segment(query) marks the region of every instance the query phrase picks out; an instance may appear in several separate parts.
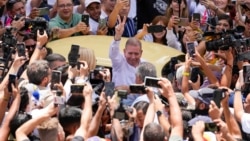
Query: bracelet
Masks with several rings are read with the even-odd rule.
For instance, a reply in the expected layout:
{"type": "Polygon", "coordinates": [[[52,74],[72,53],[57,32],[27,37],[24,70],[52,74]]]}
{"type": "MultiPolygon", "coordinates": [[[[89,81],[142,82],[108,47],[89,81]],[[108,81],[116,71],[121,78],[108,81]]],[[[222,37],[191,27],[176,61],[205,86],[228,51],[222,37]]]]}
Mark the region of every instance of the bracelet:
{"type": "Polygon", "coordinates": [[[183,72],[182,75],[185,76],[189,76],[191,74],[188,72],[183,72]]]}
{"type": "Polygon", "coordinates": [[[235,88],[234,91],[237,92],[235,91],[240,91],[241,93],[241,89],[237,88],[235,88]]]}

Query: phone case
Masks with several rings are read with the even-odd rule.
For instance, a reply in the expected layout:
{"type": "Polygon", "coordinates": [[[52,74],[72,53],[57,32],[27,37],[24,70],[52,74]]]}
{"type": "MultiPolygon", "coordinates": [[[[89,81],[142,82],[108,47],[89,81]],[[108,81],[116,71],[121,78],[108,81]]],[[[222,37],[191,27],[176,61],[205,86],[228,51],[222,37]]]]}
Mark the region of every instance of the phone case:
{"type": "Polygon", "coordinates": [[[24,43],[18,43],[16,46],[18,55],[19,57],[24,56],[25,58],[26,54],[26,50],[25,52],[26,48],[24,43]]]}
{"type": "Polygon", "coordinates": [[[150,26],[147,28],[148,32],[149,33],[153,33],[162,32],[164,29],[165,28],[161,25],[154,25],[150,26]]]}
{"type": "Polygon", "coordinates": [[[147,76],[147,78],[146,76],[144,82],[145,86],[153,87],[160,88],[162,87],[158,84],[159,79],[158,78],[150,77],[147,76]]]}
{"type": "Polygon", "coordinates": [[[191,57],[193,57],[193,56],[195,53],[195,46],[194,42],[187,42],[186,44],[188,52],[191,57]]]}
{"type": "Polygon", "coordinates": [[[84,22],[88,27],[89,25],[89,15],[82,15],[82,22],[84,22]]]}

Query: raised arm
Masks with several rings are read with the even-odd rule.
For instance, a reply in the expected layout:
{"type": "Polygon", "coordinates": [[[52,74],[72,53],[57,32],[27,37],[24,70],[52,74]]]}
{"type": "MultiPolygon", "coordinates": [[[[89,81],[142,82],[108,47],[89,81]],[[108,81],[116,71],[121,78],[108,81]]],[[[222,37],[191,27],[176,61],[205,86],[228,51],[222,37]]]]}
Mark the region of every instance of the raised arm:
{"type": "Polygon", "coordinates": [[[58,110],[58,107],[55,107],[53,102],[45,108],[41,110],[41,114],[34,118],[33,118],[25,123],[17,129],[16,133],[16,137],[17,141],[22,141],[26,139],[28,139],[28,134],[30,134],[36,127],[38,125],[47,119],[48,119],[52,116],[56,114],[58,110]]]}
{"type": "MultiPolygon", "coordinates": [[[[19,109],[19,107],[21,99],[19,91],[14,86],[12,87],[13,91],[14,101],[13,101],[11,106],[5,119],[1,126],[0,131],[0,138],[3,140],[8,140],[8,138],[10,130],[9,125],[11,121],[16,114],[19,109]]],[[[4,109],[6,108],[0,107],[4,109]]]]}
{"type": "Polygon", "coordinates": [[[162,95],[167,98],[169,102],[170,112],[170,121],[172,129],[171,128],[170,139],[171,137],[172,136],[177,136],[182,138],[183,136],[183,123],[181,111],[175,94],[170,81],[169,80],[165,78],[161,78],[159,82],[158,83],[162,88],[162,95]]]}
{"type": "Polygon", "coordinates": [[[244,112],[242,99],[241,86],[244,84],[243,71],[242,69],[240,72],[239,70],[239,77],[235,87],[236,91],[235,89],[234,104],[234,111],[235,117],[238,122],[241,122],[241,120],[243,116],[244,112]]]}
{"type": "Polygon", "coordinates": [[[225,51],[226,59],[227,59],[226,62],[226,67],[222,76],[220,84],[221,86],[230,87],[231,83],[232,75],[233,64],[233,60],[234,60],[232,52],[232,48],[228,49],[230,50],[225,51]]]}
{"type": "Polygon", "coordinates": [[[106,109],[106,101],[105,94],[103,91],[100,96],[100,98],[98,108],[92,120],[91,121],[87,134],[87,136],[88,138],[94,136],[96,136],[98,132],[100,126],[99,126],[101,123],[101,118],[105,109],[106,109]]]}
{"type": "Polygon", "coordinates": [[[81,124],[79,128],[77,130],[75,134],[75,136],[80,136],[85,139],[86,139],[87,135],[87,130],[88,132],[90,121],[91,123],[92,113],[92,92],[93,94],[92,86],[88,83],[86,83],[85,87],[84,85],[83,95],[85,99],[85,101],[83,105],[82,106],[83,110],[81,118],[81,124]]]}

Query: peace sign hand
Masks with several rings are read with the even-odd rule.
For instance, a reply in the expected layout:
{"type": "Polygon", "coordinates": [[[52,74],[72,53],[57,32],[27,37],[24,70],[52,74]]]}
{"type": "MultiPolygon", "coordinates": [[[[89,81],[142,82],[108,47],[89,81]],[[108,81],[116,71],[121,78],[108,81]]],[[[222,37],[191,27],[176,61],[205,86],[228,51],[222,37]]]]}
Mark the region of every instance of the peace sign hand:
{"type": "Polygon", "coordinates": [[[121,21],[121,18],[118,14],[118,25],[116,25],[115,30],[115,36],[114,38],[116,41],[120,40],[124,31],[124,29],[127,17],[125,15],[121,21]]]}

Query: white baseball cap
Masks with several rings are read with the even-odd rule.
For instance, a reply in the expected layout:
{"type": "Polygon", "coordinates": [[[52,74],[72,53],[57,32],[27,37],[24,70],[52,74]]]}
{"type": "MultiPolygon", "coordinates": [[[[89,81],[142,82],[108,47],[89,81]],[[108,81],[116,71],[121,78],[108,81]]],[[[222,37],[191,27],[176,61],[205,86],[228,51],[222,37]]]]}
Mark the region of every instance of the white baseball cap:
{"type": "Polygon", "coordinates": [[[99,0],[85,0],[85,5],[86,9],[90,4],[97,2],[95,3],[101,3],[101,1],[99,0]]]}

